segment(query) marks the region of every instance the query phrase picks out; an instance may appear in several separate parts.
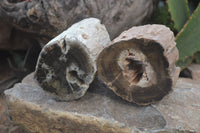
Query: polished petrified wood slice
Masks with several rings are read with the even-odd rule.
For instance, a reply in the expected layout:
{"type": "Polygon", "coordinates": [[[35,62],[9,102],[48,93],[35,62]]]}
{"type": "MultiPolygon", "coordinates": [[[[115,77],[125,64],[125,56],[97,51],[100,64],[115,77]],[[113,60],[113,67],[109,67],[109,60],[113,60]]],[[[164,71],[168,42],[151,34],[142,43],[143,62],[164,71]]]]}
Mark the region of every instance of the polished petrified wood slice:
{"type": "Polygon", "coordinates": [[[124,32],[111,43],[110,45],[103,49],[97,59],[98,75],[117,95],[128,101],[133,102],[142,105],[146,105],[156,101],[161,100],[164,96],[170,92],[178,77],[180,70],[179,68],[175,66],[175,63],[178,59],[178,52],[174,38],[173,32],[168,28],[164,26],[160,25],[148,25],[144,26],[134,27],[129,30],[124,32]]]}
{"type": "Polygon", "coordinates": [[[93,80],[96,72],[96,58],[99,53],[106,45],[110,43],[109,35],[106,30],[104,25],[102,25],[98,19],[93,18],[89,18],[81,21],[75,24],[52,40],[46,45],[45,45],[40,54],[37,64],[35,72],[35,77],[43,89],[49,92],[61,100],[68,100],[66,101],[77,99],[84,95],[90,84],[93,80]]]}

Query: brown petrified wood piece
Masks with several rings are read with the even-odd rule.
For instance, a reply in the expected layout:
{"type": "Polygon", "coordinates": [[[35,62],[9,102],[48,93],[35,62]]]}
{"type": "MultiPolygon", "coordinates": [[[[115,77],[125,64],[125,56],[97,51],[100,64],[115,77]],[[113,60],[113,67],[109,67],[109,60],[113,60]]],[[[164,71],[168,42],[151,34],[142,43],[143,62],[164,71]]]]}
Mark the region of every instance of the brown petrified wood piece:
{"type": "Polygon", "coordinates": [[[81,21],[73,25],[68,29],[56,37],[44,46],[39,56],[35,72],[35,77],[37,81],[38,81],[42,88],[60,100],[64,100],[68,101],[72,100],[77,99],[83,96],[87,90],[90,84],[93,80],[96,72],[96,58],[99,53],[106,45],[110,43],[110,39],[107,31],[104,25],[102,25],[98,19],[94,18],[89,18],[81,21]]]}
{"type": "Polygon", "coordinates": [[[175,63],[178,59],[178,50],[175,43],[174,38],[173,32],[168,28],[162,25],[146,25],[144,26],[134,27],[124,32],[111,43],[110,45],[103,49],[97,59],[98,75],[108,86],[111,89],[119,96],[128,101],[136,103],[136,104],[145,105],[161,100],[164,96],[170,92],[172,88],[175,84],[179,74],[180,70],[179,68],[175,66],[175,63]]]}
{"type": "Polygon", "coordinates": [[[99,1],[93,0],[0,0],[0,16],[7,20],[11,23],[16,27],[24,31],[31,32],[36,34],[43,35],[50,37],[54,37],[69,27],[73,24],[85,18],[92,17],[99,18],[106,26],[109,32],[112,37],[118,35],[121,31],[131,27],[134,25],[138,25],[145,21],[151,14],[153,10],[153,0],[97,0],[99,1]]]}

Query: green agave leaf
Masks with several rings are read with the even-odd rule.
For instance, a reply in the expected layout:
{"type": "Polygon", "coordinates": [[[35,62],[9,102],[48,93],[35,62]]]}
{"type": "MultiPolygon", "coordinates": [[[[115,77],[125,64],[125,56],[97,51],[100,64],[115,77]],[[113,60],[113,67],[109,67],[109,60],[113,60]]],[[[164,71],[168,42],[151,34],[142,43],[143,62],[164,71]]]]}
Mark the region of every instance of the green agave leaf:
{"type": "Polygon", "coordinates": [[[189,10],[188,6],[187,2],[188,4],[187,0],[168,0],[167,2],[169,11],[171,15],[172,19],[173,20],[175,24],[175,28],[179,31],[183,28],[184,24],[186,23],[189,18],[189,10]]]}
{"type": "MultiPolygon", "coordinates": [[[[189,21],[185,24],[183,29],[178,34],[176,38],[177,48],[178,46],[179,52],[179,62],[185,62],[185,60],[189,57],[193,56],[193,54],[200,50],[200,3],[197,8],[194,12],[192,16],[191,16],[189,21]]],[[[188,64],[187,63],[183,65],[185,66],[180,65],[183,67],[184,67],[188,64]]]]}

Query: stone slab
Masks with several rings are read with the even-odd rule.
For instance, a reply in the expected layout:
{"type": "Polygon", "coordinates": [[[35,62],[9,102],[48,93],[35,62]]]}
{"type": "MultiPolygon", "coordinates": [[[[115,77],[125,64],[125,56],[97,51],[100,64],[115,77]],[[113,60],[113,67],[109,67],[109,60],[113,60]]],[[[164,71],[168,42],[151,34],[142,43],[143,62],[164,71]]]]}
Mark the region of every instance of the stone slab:
{"type": "Polygon", "coordinates": [[[80,132],[93,133],[120,133],[143,132],[170,133],[176,131],[177,133],[182,132],[191,132],[200,131],[200,110],[199,106],[200,102],[200,85],[184,79],[179,79],[176,87],[172,93],[167,96],[161,101],[156,104],[147,106],[138,106],[134,104],[126,102],[116,95],[97,79],[91,86],[85,96],[78,100],[69,102],[58,101],[43,91],[33,79],[33,73],[24,79],[21,83],[17,84],[11,89],[5,91],[6,99],[8,107],[8,111],[14,123],[19,124],[31,132],[48,133],[62,133],[71,132],[76,133],[80,132]]]}
{"type": "Polygon", "coordinates": [[[193,80],[185,78],[179,78],[175,88],[171,94],[164,97],[159,103],[152,105],[162,113],[164,118],[166,119],[167,123],[166,127],[181,129],[187,129],[196,131],[200,131],[200,85],[198,81],[193,80]]]}
{"type": "Polygon", "coordinates": [[[6,112],[6,107],[5,102],[2,95],[0,93],[0,133],[29,133],[27,132],[23,129],[21,127],[17,126],[10,121],[9,117],[7,117],[6,112]]]}

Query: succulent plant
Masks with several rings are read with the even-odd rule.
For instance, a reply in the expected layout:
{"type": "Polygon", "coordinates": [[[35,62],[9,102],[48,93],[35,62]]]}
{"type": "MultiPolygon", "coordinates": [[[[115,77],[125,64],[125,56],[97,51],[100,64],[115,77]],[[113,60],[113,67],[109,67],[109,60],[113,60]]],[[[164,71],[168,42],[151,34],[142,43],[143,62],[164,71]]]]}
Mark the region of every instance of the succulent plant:
{"type": "Polygon", "coordinates": [[[193,14],[189,18],[189,10],[188,1],[186,0],[168,0],[167,2],[172,19],[174,21],[175,27],[179,32],[176,37],[176,41],[180,56],[179,55],[179,60],[177,63],[182,69],[186,68],[191,62],[192,64],[193,59],[196,58],[196,60],[199,60],[200,56],[196,56],[200,54],[194,54],[200,50],[200,9],[200,5],[199,3],[193,14]]]}
{"type": "Polygon", "coordinates": [[[187,3],[187,0],[169,0],[167,1],[168,7],[168,11],[169,11],[171,15],[171,19],[174,21],[174,25],[177,30],[180,31],[183,27],[185,23],[186,23],[189,18],[189,9],[187,5],[188,1],[187,3]]]}

